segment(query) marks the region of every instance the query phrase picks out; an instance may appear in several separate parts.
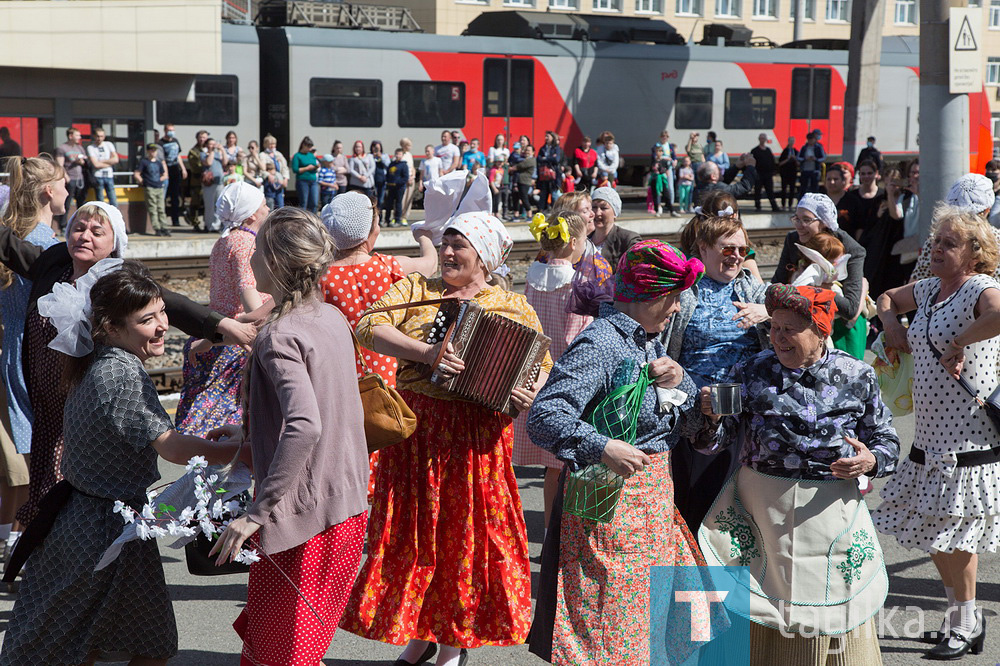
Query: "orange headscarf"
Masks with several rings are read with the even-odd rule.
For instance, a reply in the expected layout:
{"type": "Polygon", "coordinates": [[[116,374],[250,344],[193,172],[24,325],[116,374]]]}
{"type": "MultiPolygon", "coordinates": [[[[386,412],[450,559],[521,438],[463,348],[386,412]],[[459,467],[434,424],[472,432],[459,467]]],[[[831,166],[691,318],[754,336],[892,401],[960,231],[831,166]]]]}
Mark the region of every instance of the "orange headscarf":
{"type": "Polygon", "coordinates": [[[766,290],[765,305],[769,316],[776,310],[788,309],[812,321],[823,335],[829,336],[832,332],[834,317],[836,313],[835,293],[831,290],[805,286],[798,287],[782,284],[773,284],[766,290]]]}

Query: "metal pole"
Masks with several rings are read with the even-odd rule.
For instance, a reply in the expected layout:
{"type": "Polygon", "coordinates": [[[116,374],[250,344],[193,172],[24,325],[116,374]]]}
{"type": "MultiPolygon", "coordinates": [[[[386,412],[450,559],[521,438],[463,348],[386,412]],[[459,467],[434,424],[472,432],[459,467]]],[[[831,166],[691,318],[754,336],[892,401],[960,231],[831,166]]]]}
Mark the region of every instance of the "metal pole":
{"type": "Polygon", "coordinates": [[[792,0],[795,2],[793,32],[793,41],[797,42],[802,39],[802,27],[804,19],[805,4],[805,0],[792,0]]]}
{"type": "Polygon", "coordinates": [[[885,0],[869,0],[869,2],[853,2],[847,85],[845,97],[843,159],[853,164],[867,136],[876,135],[879,88],[879,72],[881,56],[882,29],[885,15],[885,0]]]}
{"type": "Polygon", "coordinates": [[[919,221],[921,243],[929,236],[934,204],[943,199],[950,185],[969,169],[969,107],[967,94],[953,95],[949,93],[949,7],[954,6],[965,6],[964,0],[920,0],[920,96],[919,143],[921,162],[919,221]]]}

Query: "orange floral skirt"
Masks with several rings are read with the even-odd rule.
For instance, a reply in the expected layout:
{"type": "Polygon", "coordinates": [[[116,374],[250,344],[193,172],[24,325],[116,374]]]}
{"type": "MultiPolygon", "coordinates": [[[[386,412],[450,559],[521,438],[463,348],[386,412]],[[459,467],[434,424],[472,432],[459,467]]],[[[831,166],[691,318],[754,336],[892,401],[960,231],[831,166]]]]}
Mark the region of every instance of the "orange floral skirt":
{"type": "Polygon", "coordinates": [[[342,628],[365,638],[400,645],[413,638],[456,647],[476,648],[485,645],[511,645],[524,643],[530,626],[530,573],[526,529],[516,480],[511,463],[512,433],[510,417],[467,402],[437,399],[403,389],[402,395],[418,417],[418,430],[404,442],[381,450],[368,529],[368,554],[340,623],[342,628]]]}

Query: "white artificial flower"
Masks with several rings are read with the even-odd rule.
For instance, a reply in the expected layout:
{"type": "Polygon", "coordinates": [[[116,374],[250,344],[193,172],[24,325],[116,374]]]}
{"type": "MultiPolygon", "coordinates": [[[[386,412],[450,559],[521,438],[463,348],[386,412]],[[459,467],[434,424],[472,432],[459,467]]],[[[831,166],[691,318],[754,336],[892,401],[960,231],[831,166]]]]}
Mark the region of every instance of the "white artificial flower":
{"type": "Polygon", "coordinates": [[[241,549],[236,555],[234,559],[237,563],[250,564],[260,561],[260,556],[256,550],[241,549]]]}
{"type": "Polygon", "coordinates": [[[213,485],[217,482],[219,478],[217,474],[214,474],[207,478],[208,483],[213,485]]]}
{"type": "Polygon", "coordinates": [[[123,510],[127,505],[120,500],[116,500],[113,506],[113,513],[123,513],[123,510]]]}
{"type": "Polygon", "coordinates": [[[221,499],[216,500],[211,509],[211,514],[212,518],[218,519],[222,517],[224,510],[223,504],[221,499]]]}
{"type": "Polygon", "coordinates": [[[136,524],[136,533],[139,539],[144,540],[152,539],[150,527],[146,523],[142,521],[138,521],[136,524]]]}
{"type": "Polygon", "coordinates": [[[178,520],[182,523],[186,523],[195,519],[196,513],[195,509],[194,509],[189,506],[184,508],[180,513],[178,520]]]}
{"type": "Polygon", "coordinates": [[[214,524],[207,516],[199,521],[199,525],[203,534],[207,537],[209,537],[217,532],[217,530],[214,524]]]}
{"type": "Polygon", "coordinates": [[[126,506],[121,512],[121,516],[126,524],[134,522],[135,518],[135,511],[130,507],[126,506]]]}
{"type": "Polygon", "coordinates": [[[161,538],[168,535],[168,532],[169,531],[158,525],[153,525],[149,528],[152,535],[156,538],[161,538]]]}
{"type": "Polygon", "coordinates": [[[238,515],[241,511],[243,505],[237,500],[231,500],[225,504],[225,508],[227,512],[234,515],[238,515]]]}
{"type": "Polygon", "coordinates": [[[196,469],[205,469],[208,465],[206,458],[203,456],[195,456],[190,458],[186,467],[186,471],[189,472],[196,469]]]}
{"type": "Polygon", "coordinates": [[[149,520],[156,519],[151,504],[148,503],[143,506],[141,513],[141,518],[149,520]]]}

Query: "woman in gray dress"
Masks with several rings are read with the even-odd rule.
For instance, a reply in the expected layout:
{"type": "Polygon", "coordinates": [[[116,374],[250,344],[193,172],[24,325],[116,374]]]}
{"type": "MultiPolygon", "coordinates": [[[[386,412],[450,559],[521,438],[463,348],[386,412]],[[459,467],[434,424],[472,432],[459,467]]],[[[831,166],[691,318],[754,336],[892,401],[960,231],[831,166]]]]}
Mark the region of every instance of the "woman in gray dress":
{"type": "MultiPolygon", "coordinates": [[[[127,261],[122,266],[98,279],[91,290],[94,346],[84,326],[78,326],[77,347],[93,351],[67,361],[66,381],[72,386],[65,408],[65,446],[61,469],[69,486],[63,506],[51,508],[55,516],[51,529],[32,553],[7,630],[0,659],[2,666],[49,664],[91,664],[98,660],[128,660],[132,666],[162,665],[177,652],[177,629],[155,540],[127,542],[117,560],[99,572],[94,568],[106,549],[122,533],[123,520],[111,510],[116,499],[140,509],[146,502],[146,489],[158,480],[157,456],[182,465],[193,455],[203,455],[213,464],[228,462],[235,454],[237,445],[178,434],[159,402],[156,390],[141,364],[148,358],[164,354],[164,337],[168,324],[160,287],[140,263],[127,261]]],[[[86,300],[86,280],[78,280],[77,297],[86,300]]]]}

